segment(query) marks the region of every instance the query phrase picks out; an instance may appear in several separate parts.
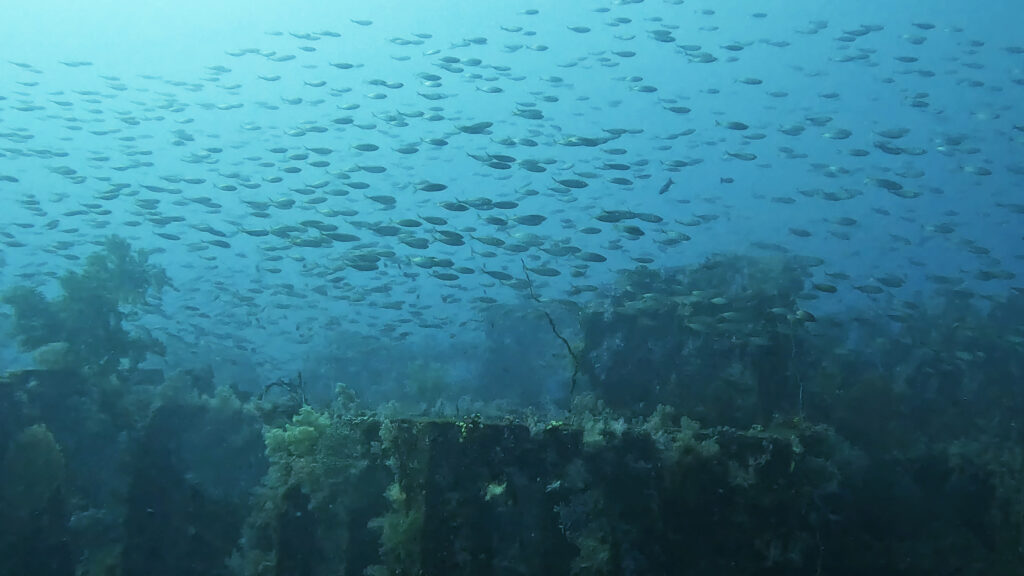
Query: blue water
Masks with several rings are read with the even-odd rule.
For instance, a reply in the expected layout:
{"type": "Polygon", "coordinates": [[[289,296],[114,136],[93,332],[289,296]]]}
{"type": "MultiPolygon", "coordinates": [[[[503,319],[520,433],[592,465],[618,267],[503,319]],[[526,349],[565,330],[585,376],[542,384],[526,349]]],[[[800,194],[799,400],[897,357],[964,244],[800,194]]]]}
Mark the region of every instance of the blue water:
{"type": "MultiPolygon", "coordinates": [[[[531,306],[528,291],[492,279],[484,269],[524,277],[522,266],[558,269],[559,277],[532,277],[539,298],[588,304],[595,293],[572,291],[581,284],[611,294],[617,270],[637,266],[636,257],[658,268],[698,262],[712,254],[756,251],[752,243],[770,243],[825,260],[813,280],[838,284],[838,292],[805,303],[819,316],[846,310],[884,313],[906,302],[924,302],[938,287],[929,276],[962,277],[963,289],[998,299],[1020,284],[1022,215],[999,205],[1022,203],[1024,55],[1019,48],[1020,9],[1015,3],[853,2],[434,2],[147,2],[42,0],[6,10],[0,28],[0,176],[3,283],[53,287],[52,277],[75,268],[105,235],[122,234],[137,248],[160,249],[152,260],[166,268],[178,291],[163,293],[162,312],[140,319],[169,344],[169,365],[212,364],[223,378],[267,381],[334,360],[402,347],[401,363],[427,359],[448,363],[453,372],[468,374],[497,305],[531,306]],[[310,248],[288,245],[288,236],[250,237],[237,229],[272,229],[311,220],[329,222],[367,242],[310,248]],[[430,247],[417,250],[357,225],[442,216],[449,224],[408,229],[430,247]],[[659,215],[661,223],[629,220],[646,232],[639,238],[594,217],[610,209],[659,215]],[[519,202],[515,210],[449,212],[437,203],[480,197],[519,202]],[[458,280],[441,280],[409,259],[424,256],[452,259],[458,280]],[[358,271],[343,264],[357,250],[384,253],[377,271],[358,271]],[[484,216],[546,215],[541,226],[494,226],[484,216]],[[608,257],[598,264],[542,251],[567,244],[608,257]],[[854,289],[888,274],[907,282],[873,296],[854,289]],[[571,137],[608,137],[612,128],[629,132],[597,147],[563,145],[571,137]],[[908,132],[888,143],[916,153],[886,154],[877,132],[897,128],[908,132]],[[491,169],[469,155],[512,155],[509,169],[491,169]],[[289,199],[296,205],[258,217],[253,203],[289,199]],[[469,234],[527,245],[525,252],[485,246],[469,234]],[[874,183],[883,177],[920,196],[899,198],[874,183]],[[190,226],[207,225],[227,234],[228,249],[207,243],[216,238],[190,226]],[[435,227],[463,233],[464,246],[441,244],[435,227]],[[455,127],[492,121],[491,134],[464,134],[455,127]],[[513,113],[532,104],[544,117],[531,121],[513,113]],[[448,185],[442,192],[417,191],[414,184],[426,181],[448,185]],[[807,190],[850,194],[846,201],[829,201],[807,190]],[[128,184],[120,194],[98,200],[113,182],[128,184]],[[560,188],[553,179],[586,181],[583,189],[560,188]],[[669,247],[660,243],[681,232],[693,239],[669,247]],[[544,173],[523,169],[523,159],[540,160],[544,173]],[[393,195],[392,210],[365,195],[393,195]],[[157,226],[157,216],[182,216],[186,221],[157,226]],[[976,273],[998,270],[1003,279],[980,281],[976,273]],[[316,210],[357,210],[352,216],[326,216],[316,210]],[[160,199],[156,210],[142,210],[138,199],[160,199]],[[74,169],[78,182],[54,172],[60,166],[74,169]],[[625,172],[603,169],[612,161],[631,164],[625,172]],[[824,273],[846,273],[850,280],[830,281],[824,273]],[[805,128],[798,136],[779,132],[790,125],[805,128]],[[424,73],[441,76],[436,85],[424,85],[424,73]],[[709,220],[697,227],[682,224],[700,215],[709,220]],[[153,192],[143,186],[181,189],[180,193],[153,192]],[[202,196],[219,205],[215,210],[194,201],[202,196]],[[754,153],[755,160],[742,161],[727,154],[754,153]],[[367,190],[346,188],[353,180],[370,184],[367,190]],[[447,56],[462,70],[438,67],[447,56]],[[380,149],[362,153],[353,146],[369,143],[380,149]],[[382,174],[363,171],[358,166],[384,166],[382,174]],[[665,195],[657,192],[669,177],[675,183],[665,195]],[[748,130],[729,130],[727,122],[743,122],[748,130]],[[839,129],[851,132],[847,139],[828,138],[839,129]],[[419,151],[403,155],[393,149],[409,145],[419,151]],[[448,146],[425,144],[431,138],[446,138],[448,146]],[[33,197],[43,213],[25,209],[33,197]],[[808,118],[832,117],[820,127],[808,118]]],[[[521,359],[552,371],[567,369],[559,343],[543,356],[521,359]]],[[[31,362],[8,345],[8,364],[31,362]]],[[[371,378],[342,370],[323,379],[371,378]]],[[[289,238],[319,236],[309,228],[289,238]]]]}

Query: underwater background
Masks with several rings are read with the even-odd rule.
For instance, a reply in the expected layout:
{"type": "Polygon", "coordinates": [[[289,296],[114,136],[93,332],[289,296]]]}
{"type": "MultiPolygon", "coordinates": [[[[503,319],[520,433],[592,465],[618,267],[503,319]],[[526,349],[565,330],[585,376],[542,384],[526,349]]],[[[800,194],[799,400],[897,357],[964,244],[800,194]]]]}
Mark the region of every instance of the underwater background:
{"type": "Polygon", "coordinates": [[[0,574],[1023,574],[1024,559],[1024,392],[1024,194],[1024,46],[1021,8],[1012,2],[615,1],[149,2],[42,0],[5,11],[0,26],[0,510],[0,574]]]}

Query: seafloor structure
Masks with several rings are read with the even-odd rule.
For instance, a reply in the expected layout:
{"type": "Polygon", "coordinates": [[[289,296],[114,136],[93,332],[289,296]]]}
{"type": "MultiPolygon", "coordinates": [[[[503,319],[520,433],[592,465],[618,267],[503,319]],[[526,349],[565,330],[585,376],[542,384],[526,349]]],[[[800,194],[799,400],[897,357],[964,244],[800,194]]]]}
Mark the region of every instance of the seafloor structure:
{"type": "MultiPolygon", "coordinates": [[[[35,371],[10,374],[0,381],[0,444],[3,448],[0,574],[77,574],[202,575],[457,574],[1019,574],[1022,538],[1021,447],[990,437],[962,438],[950,442],[898,444],[883,450],[853,444],[830,426],[793,418],[747,429],[703,427],[663,406],[646,418],[626,423],[591,398],[579,402],[570,422],[525,420],[483,421],[478,415],[454,420],[400,419],[347,411],[340,402],[330,409],[303,408],[289,418],[277,418],[225,391],[127,408],[128,399],[102,406],[110,393],[70,372],[35,371]]],[[[154,393],[184,390],[185,382],[133,385],[154,393]]]]}
{"type": "MultiPolygon", "coordinates": [[[[515,409],[435,418],[364,406],[349,387],[338,385],[331,401],[310,405],[300,381],[277,380],[260,395],[216,384],[209,369],[163,374],[140,363],[157,344],[125,333],[119,314],[105,314],[98,333],[73,329],[63,314],[120,305],[88,272],[58,301],[25,290],[14,295],[16,337],[37,347],[51,333],[65,340],[35,350],[40,369],[6,373],[0,380],[0,575],[229,575],[276,576],[462,574],[923,575],[1019,575],[1024,564],[1024,394],[1021,389],[1024,293],[975,308],[961,290],[879,320],[837,321],[813,317],[798,307],[807,269],[799,259],[764,261],[726,257],[681,271],[638,270],[624,274],[613,299],[580,312],[580,343],[570,349],[581,382],[566,410],[515,409]],[[124,346],[86,342],[98,334],[124,346]],[[104,349],[121,351],[122,362],[111,362],[104,349]],[[102,306],[80,306],[94,295],[102,306]]],[[[555,305],[532,298],[528,306],[555,305]]]]}

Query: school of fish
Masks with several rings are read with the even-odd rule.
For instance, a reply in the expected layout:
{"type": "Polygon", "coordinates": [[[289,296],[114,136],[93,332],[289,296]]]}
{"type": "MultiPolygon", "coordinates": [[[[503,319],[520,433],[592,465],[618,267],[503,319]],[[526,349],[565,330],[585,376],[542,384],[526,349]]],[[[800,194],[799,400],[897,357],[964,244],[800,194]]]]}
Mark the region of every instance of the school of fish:
{"type": "Polygon", "coordinates": [[[164,296],[164,331],[191,342],[216,339],[243,351],[266,352],[268,340],[307,343],[339,326],[390,339],[456,337],[490,306],[540,297],[582,302],[612,289],[617,269],[691,264],[717,252],[790,252],[821,258],[806,299],[871,299],[892,310],[927,289],[959,289],[991,294],[1024,289],[1015,271],[1021,266],[1024,223],[1024,45],[986,42],[983,32],[927,19],[875,23],[779,19],[769,12],[736,14],[738,8],[678,1],[655,4],[631,1],[565,10],[554,20],[544,10],[495,7],[506,23],[457,38],[417,29],[396,37],[378,33],[379,20],[354,18],[315,29],[254,32],[251,45],[209,55],[188,78],[165,76],[156,63],[150,75],[109,76],[100,61],[4,61],[0,81],[0,243],[4,284],[44,285],[83,258],[109,234],[123,235],[166,268],[178,291],[164,296]]]}

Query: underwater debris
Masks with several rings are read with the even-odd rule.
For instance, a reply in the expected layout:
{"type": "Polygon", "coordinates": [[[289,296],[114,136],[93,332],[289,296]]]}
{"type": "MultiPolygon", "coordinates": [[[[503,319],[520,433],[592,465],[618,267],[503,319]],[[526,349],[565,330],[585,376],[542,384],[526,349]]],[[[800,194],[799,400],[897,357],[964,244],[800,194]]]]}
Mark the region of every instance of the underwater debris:
{"type": "Polygon", "coordinates": [[[300,370],[295,381],[288,379],[280,378],[264,386],[263,390],[258,394],[257,399],[262,402],[272,390],[280,389],[286,393],[286,395],[294,399],[302,406],[309,405],[303,382],[302,373],[300,370]]]}
{"type": "MultiPolygon", "coordinates": [[[[570,381],[569,397],[574,395],[577,383],[577,379],[580,369],[580,363],[575,351],[566,338],[564,338],[558,330],[554,320],[548,312],[542,309],[542,311],[548,321],[550,327],[555,336],[564,344],[573,362],[573,370],[570,381]]],[[[522,263],[531,298],[538,303],[542,305],[542,301],[538,298],[534,292],[532,282],[529,275],[529,272],[524,259],[522,263]]]]}

